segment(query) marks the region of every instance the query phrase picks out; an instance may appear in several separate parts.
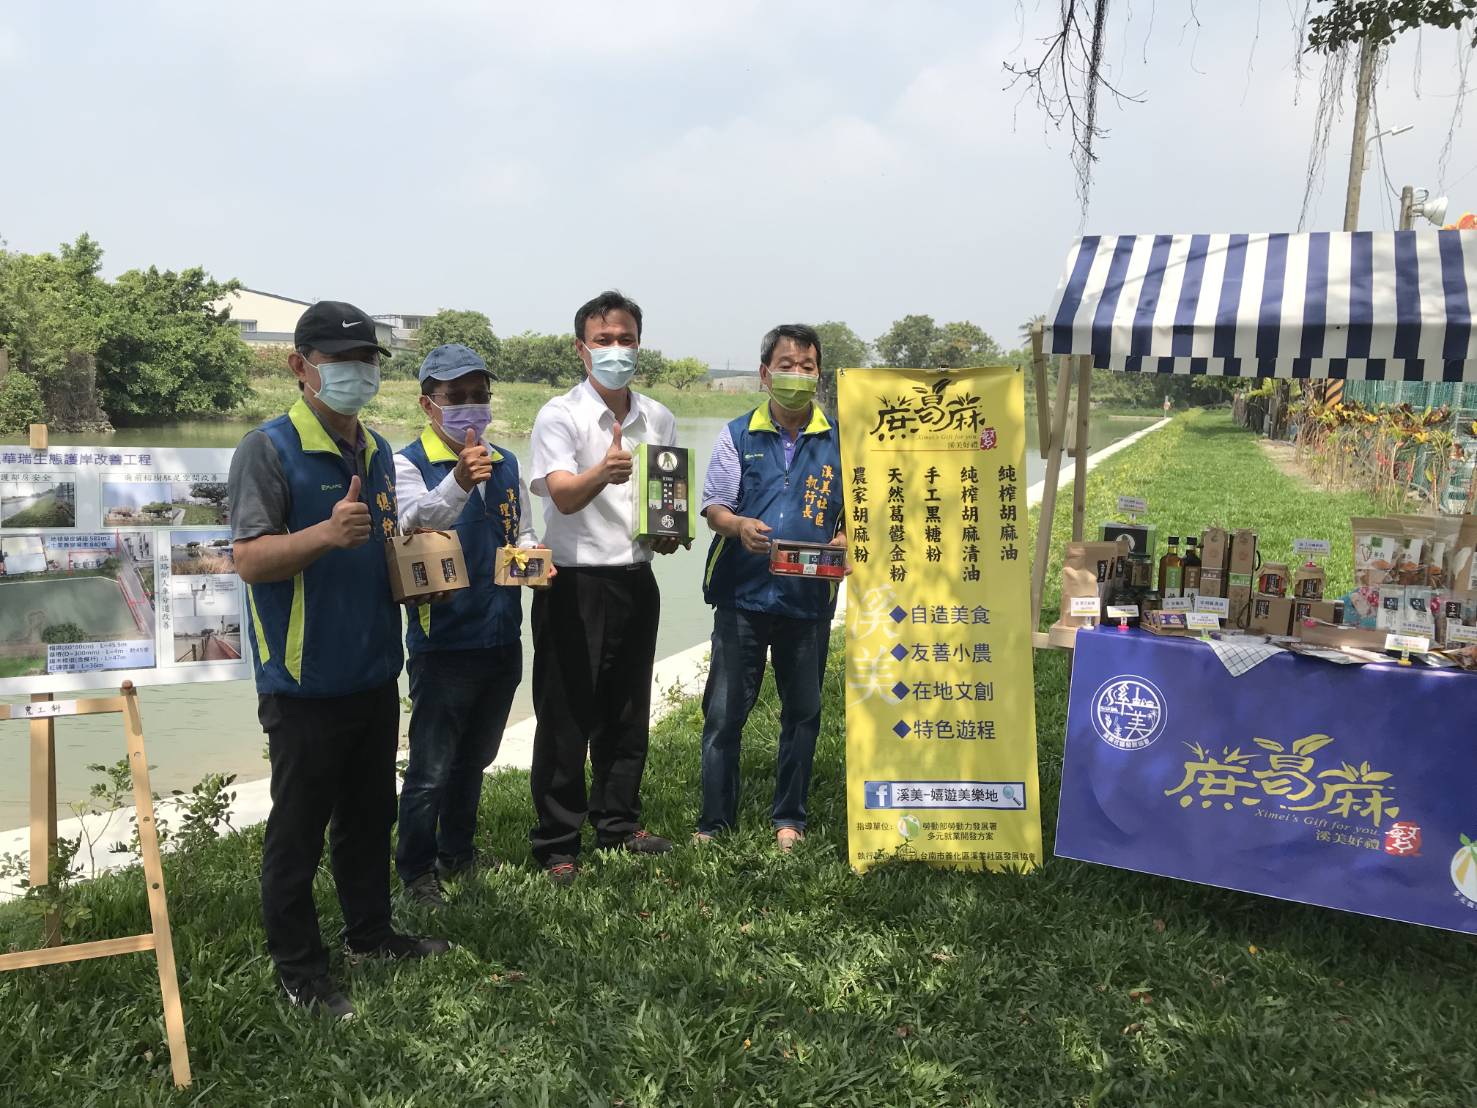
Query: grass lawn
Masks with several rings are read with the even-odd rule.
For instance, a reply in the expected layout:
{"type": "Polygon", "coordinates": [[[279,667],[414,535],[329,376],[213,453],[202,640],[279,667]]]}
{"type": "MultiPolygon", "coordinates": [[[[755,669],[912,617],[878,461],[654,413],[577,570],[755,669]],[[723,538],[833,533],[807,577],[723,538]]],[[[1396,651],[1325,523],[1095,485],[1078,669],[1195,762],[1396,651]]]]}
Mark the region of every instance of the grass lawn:
{"type": "MultiPolygon", "coordinates": [[[[1477,1053],[1471,1046],[1477,949],[1470,938],[1055,859],[1027,878],[890,865],[859,879],[846,866],[838,635],[812,792],[811,835],[790,858],[775,855],[765,828],[777,710],[768,686],[747,730],[742,834],[704,849],[682,848],[666,859],[594,858],[574,888],[557,891],[529,867],[526,834],[531,818],[526,775],[505,773],[487,783],[480,838],[514,865],[458,887],[454,904],[435,924],[402,910],[403,923],[451,936],[461,947],[430,964],[346,973],[361,1019],[343,1027],[307,1018],[279,1001],[262,948],[256,880],[259,829],[169,863],[171,905],[197,1084],[185,1094],[170,1091],[153,963],[142,956],[0,975],[0,1074],[8,1074],[11,1103],[34,1105],[649,1105],[1294,1106],[1298,1108],[1469,1106],[1477,1102],[1477,1053]]],[[[1253,437],[1232,429],[1224,415],[1191,415],[1103,465],[1094,476],[1088,518],[1102,519],[1118,492],[1147,496],[1161,529],[1189,531],[1210,520],[1259,527],[1274,547],[1305,535],[1334,541],[1338,579],[1348,578],[1348,515],[1368,502],[1304,493],[1264,461],[1253,437]]],[[[644,790],[648,825],[684,840],[696,817],[700,710],[689,701],[655,730],[644,790]]],[[[1065,721],[1066,655],[1037,654],[1036,691],[1048,852],[1052,837],[1065,721]]],[[[73,940],[131,933],[147,925],[142,882],[136,872],[99,879],[79,892],[92,913],[73,940]]],[[[37,925],[14,907],[0,910],[0,945],[34,943],[37,925]]],[[[317,890],[327,933],[340,925],[327,874],[317,890]]]]}
{"type": "MultiPolygon", "coordinates": [[[[380,392],[363,412],[364,421],[383,432],[395,448],[402,446],[425,421],[419,406],[420,384],[415,380],[389,379],[383,381],[380,392]]],[[[492,390],[493,434],[527,435],[538,411],[546,401],[568,389],[523,382],[495,382],[492,390]]],[[[718,391],[697,387],[683,391],[666,386],[641,388],[637,390],[661,402],[680,417],[732,417],[752,408],[762,399],[760,393],[718,391]]],[[[299,396],[295,382],[285,378],[252,378],[252,395],[230,414],[233,419],[263,420],[285,412],[299,396]]]]}
{"type": "Polygon", "coordinates": [[[71,527],[75,525],[75,511],[72,504],[59,502],[54,493],[48,493],[26,508],[4,518],[4,526],[11,528],[34,527],[71,527]]]}
{"type": "Polygon", "coordinates": [[[55,580],[38,579],[0,583],[0,641],[17,641],[23,638],[32,611],[45,611],[45,624],[75,623],[89,634],[105,638],[136,631],[137,626],[115,578],[102,576],[60,578],[55,580]]]}

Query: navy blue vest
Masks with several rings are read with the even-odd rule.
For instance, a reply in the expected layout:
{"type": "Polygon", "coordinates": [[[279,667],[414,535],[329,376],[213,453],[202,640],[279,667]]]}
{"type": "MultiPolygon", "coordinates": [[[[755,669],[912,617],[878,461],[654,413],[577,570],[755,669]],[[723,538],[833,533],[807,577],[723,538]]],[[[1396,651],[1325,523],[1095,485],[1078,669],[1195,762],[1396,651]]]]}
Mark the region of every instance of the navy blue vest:
{"type": "MultiPolygon", "coordinates": [[[[810,421],[797,438],[791,463],[786,467],[783,439],[772,419],[767,401],[753,412],[732,421],[728,426],[739,456],[741,474],[736,514],[759,519],[771,528],[770,538],[823,543],[831,541],[844,512],[838,435],[818,405],[813,405],[810,421]]],[[[715,535],[708,557],[704,583],[705,601],[716,608],[735,608],[801,619],[832,618],[835,608],[837,587],[833,582],[771,575],[767,557],[747,552],[737,540],[715,535]]]]}
{"type": "MultiPolygon", "coordinates": [[[[330,550],[290,580],[248,586],[248,621],[252,635],[254,672],[258,693],[316,698],[348,695],[373,689],[398,677],[403,663],[400,608],[391,598],[385,544],[397,521],[393,461],[389,444],[367,427],[360,498],[370,507],[371,538],[356,548],[330,550]]],[[[305,401],[299,399],[288,413],[265,423],[261,429],[275,445],[289,489],[288,532],[298,532],[330,518],[334,505],[343,498],[355,470],[305,401]]]]}
{"type": "MultiPolygon", "coordinates": [[[[496,550],[505,545],[516,545],[521,504],[518,464],[513,455],[488,445],[494,465],[488,481],[470,494],[455,527],[467,568],[468,588],[453,593],[451,599],[436,604],[410,606],[405,644],[413,656],[427,651],[483,649],[515,643],[520,640],[522,621],[522,586],[501,586],[494,584],[496,550]]],[[[428,489],[436,488],[455,467],[457,457],[429,424],[418,439],[399,452],[416,465],[428,489]]]]}

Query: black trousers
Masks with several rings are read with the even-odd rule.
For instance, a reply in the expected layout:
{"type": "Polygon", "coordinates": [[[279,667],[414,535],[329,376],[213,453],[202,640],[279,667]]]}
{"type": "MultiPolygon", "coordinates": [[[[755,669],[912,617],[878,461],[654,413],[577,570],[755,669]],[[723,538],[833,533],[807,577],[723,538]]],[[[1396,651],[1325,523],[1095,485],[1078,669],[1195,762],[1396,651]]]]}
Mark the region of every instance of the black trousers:
{"type": "Polygon", "coordinates": [[[531,609],[535,650],[532,692],[537,719],[531,773],[531,785],[537,822],[530,835],[534,857],[546,867],[579,855],[581,829],[588,815],[601,845],[615,845],[640,827],[639,789],[648,747],[651,680],[660,607],[659,591],[649,563],[631,567],[560,568],[549,589],[536,592],[531,609]],[[589,795],[584,782],[587,753],[592,771],[589,795]]]}
{"type": "Polygon", "coordinates": [[[325,829],[329,829],[331,867],[345,923],[344,940],[358,950],[375,946],[391,933],[390,842],[396,815],[395,766],[399,712],[398,685],[393,681],[365,693],[321,699],[266,694],[259,698],[259,720],[269,739],[272,807],[267,822],[262,856],[261,895],[268,950],[284,982],[296,984],[328,972],[328,956],[321,939],[312,884],[322,855],[325,829]]]}

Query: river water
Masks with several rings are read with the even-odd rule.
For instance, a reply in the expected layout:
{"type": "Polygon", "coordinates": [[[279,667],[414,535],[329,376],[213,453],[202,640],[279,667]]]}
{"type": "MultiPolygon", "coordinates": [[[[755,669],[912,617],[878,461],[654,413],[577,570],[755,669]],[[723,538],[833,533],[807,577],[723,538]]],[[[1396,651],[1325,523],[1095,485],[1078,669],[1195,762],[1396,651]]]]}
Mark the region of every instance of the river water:
{"type": "MultiPolygon", "coordinates": [[[[264,737],[256,720],[256,696],[250,681],[144,687],[139,694],[154,789],[165,797],[174,789],[187,791],[208,772],[235,773],[242,782],[268,775],[264,737]]],[[[693,549],[654,560],[663,603],[656,657],[667,657],[709,639],[712,614],[702,601],[701,578],[709,537],[701,528],[693,549]]],[[[56,726],[58,803],[63,807],[84,799],[97,776],[86,768],[89,763],[112,763],[125,755],[119,716],[65,717],[56,726]]],[[[159,427],[122,429],[109,436],[52,436],[53,442],[156,447],[234,447],[252,424],[200,420],[159,427]]],[[[0,733],[0,830],[28,823],[26,729],[14,722],[0,733]]],[[[726,421],[718,418],[682,418],[677,421],[679,443],[697,448],[700,474],[705,470],[712,444],[726,421]]],[[[1093,451],[1146,426],[1156,415],[1125,417],[1097,415],[1090,426],[1093,451]]],[[[526,633],[524,681],[515,697],[510,723],[531,715],[531,636],[526,633]]],[[[1034,420],[1028,420],[1027,485],[1043,476],[1034,420]]],[[[526,464],[530,454],[528,436],[502,435],[495,440],[526,464]]],[[[396,448],[413,438],[416,428],[389,426],[378,428],[396,448]]],[[[536,500],[536,513],[541,520],[543,502],[536,500]]],[[[531,599],[524,590],[525,613],[531,599]]]]}

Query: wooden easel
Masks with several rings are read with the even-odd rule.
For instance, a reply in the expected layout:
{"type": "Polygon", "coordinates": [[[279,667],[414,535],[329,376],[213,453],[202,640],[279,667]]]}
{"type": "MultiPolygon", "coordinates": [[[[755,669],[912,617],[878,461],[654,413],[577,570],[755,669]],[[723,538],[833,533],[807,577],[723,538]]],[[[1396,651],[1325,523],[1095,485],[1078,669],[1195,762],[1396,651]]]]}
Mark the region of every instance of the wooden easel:
{"type": "Polygon", "coordinates": [[[1064,452],[1075,459],[1072,518],[1072,542],[1083,539],[1087,477],[1087,459],[1090,452],[1090,400],[1091,356],[1063,357],[1057,383],[1055,407],[1051,406],[1048,394],[1043,326],[1037,323],[1032,329],[1033,370],[1038,412],[1040,452],[1047,464],[1039,516],[1035,556],[1032,567],[1031,598],[1033,645],[1038,649],[1064,647],[1039,630],[1041,606],[1051,547],[1051,537],[1064,452]],[[1067,440],[1067,421],[1071,383],[1075,376],[1077,384],[1075,435],[1069,451],[1067,440]]]}
{"type": "Polygon", "coordinates": [[[0,955],[0,972],[153,950],[156,957],[171,1066],[176,1087],[190,1085],[191,1077],[154,810],[136,690],[131,681],[124,682],[117,697],[56,701],[51,694],[33,694],[29,704],[0,707],[0,720],[30,720],[30,883],[33,887],[49,884],[49,864],[57,843],[57,816],[55,762],[55,721],[57,717],[119,712],[123,715],[151,924],[149,933],[84,943],[62,944],[59,918],[53,915],[46,920],[43,948],[0,955]]]}

